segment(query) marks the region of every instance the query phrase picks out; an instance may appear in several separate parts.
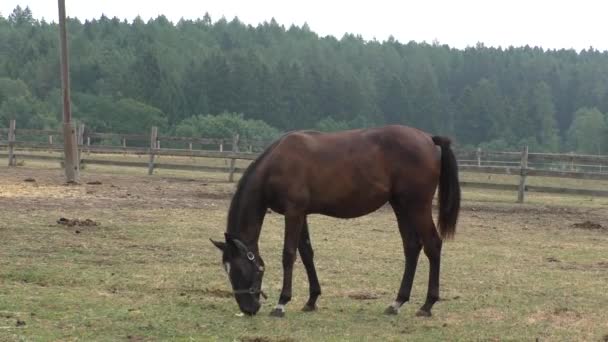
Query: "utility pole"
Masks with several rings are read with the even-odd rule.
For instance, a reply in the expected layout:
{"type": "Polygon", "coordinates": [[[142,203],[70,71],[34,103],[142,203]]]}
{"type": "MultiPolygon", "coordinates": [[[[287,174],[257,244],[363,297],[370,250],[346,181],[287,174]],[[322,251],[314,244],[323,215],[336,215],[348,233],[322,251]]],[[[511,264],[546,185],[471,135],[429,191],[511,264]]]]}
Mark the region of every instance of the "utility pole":
{"type": "Polygon", "coordinates": [[[63,124],[64,146],[64,161],[65,173],[68,183],[78,183],[79,179],[79,165],[76,138],[75,129],[71,121],[70,90],[68,52],[66,26],[66,21],[65,0],[58,0],[59,14],[60,51],[62,85],[63,107],[63,124]]]}

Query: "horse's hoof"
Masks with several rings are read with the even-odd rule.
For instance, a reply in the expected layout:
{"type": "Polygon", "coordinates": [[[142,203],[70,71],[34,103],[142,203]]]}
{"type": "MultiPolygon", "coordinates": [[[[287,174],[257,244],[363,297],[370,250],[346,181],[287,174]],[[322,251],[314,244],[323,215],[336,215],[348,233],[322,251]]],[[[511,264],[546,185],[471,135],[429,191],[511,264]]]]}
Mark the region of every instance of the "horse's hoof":
{"type": "Polygon", "coordinates": [[[303,312],[312,312],[317,310],[317,309],[316,305],[312,305],[306,304],[302,309],[303,312]]]}
{"type": "Polygon", "coordinates": [[[388,306],[384,312],[387,315],[397,315],[399,312],[400,311],[393,306],[388,306]]]}
{"type": "Polygon", "coordinates": [[[416,314],[417,317],[431,317],[432,315],[430,311],[428,311],[420,309],[420,310],[417,311],[416,314]]]}
{"type": "Polygon", "coordinates": [[[270,313],[270,316],[273,317],[277,317],[281,318],[285,316],[285,312],[283,310],[274,308],[270,313]]]}

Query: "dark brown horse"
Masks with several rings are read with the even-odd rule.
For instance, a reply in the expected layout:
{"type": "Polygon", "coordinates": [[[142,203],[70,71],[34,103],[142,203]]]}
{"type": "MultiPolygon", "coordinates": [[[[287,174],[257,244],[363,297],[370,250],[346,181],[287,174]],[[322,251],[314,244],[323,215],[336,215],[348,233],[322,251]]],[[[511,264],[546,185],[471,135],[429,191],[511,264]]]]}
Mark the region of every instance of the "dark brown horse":
{"type": "Polygon", "coordinates": [[[405,270],[396,300],[386,310],[386,314],[397,314],[401,305],[409,300],[419,255],[422,247],[430,262],[427,298],[417,315],[429,316],[433,305],[439,298],[440,259],[442,239],[454,235],[460,206],[460,192],[457,163],[447,138],[431,135],[413,128],[402,126],[387,126],[379,128],[353,130],[333,133],[323,133],[306,131],[288,133],[269,146],[247,169],[239,182],[229,210],[225,242],[212,241],[223,253],[222,261],[231,282],[236,300],[242,312],[253,316],[259,310],[264,264],[258,249],[258,242],[265,214],[268,208],[285,216],[285,234],[282,260],[284,276],[282,289],[277,307],[270,314],[283,317],[286,305],[292,297],[292,271],[298,249],[306,270],[310,286],[310,296],[303,310],[311,311],[316,309],[316,301],[321,292],[313,260],[313,253],[307,221],[307,214],[321,214],[339,218],[355,218],[371,213],[388,202],[394,208],[403,245],[406,263],[405,270]],[[438,233],[432,218],[432,200],[439,185],[438,233]]]}

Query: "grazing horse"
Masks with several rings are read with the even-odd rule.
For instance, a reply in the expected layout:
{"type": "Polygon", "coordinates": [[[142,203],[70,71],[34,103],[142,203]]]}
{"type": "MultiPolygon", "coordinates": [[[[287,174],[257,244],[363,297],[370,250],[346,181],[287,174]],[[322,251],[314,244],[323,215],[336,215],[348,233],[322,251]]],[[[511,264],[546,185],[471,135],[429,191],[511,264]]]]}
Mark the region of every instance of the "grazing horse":
{"type": "Polygon", "coordinates": [[[267,208],[285,216],[285,229],[282,259],[283,271],[283,284],[278,304],[270,315],[284,317],[285,307],[292,297],[292,271],[298,250],[309,280],[309,299],[302,310],[313,311],[321,291],[313,260],[313,253],[307,220],[308,214],[320,214],[338,218],[356,218],[373,212],[389,202],[394,211],[404,248],[405,268],[400,288],[395,300],[386,310],[386,314],[397,314],[400,308],[409,298],[420,252],[422,247],[430,263],[427,299],[416,315],[430,316],[432,307],[439,298],[440,258],[443,239],[454,235],[460,207],[460,190],[456,160],[448,138],[430,135],[417,129],[405,126],[392,125],[383,127],[328,133],[297,131],[285,134],[269,146],[244,172],[230,204],[224,242],[212,241],[222,252],[222,262],[230,280],[235,298],[242,312],[249,315],[255,315],[260,308],[259,296],[265,296],[261,288],[264,271],[264,262],[260,255],[258,242],[267,208]],[[432,219],[432,203],[437,186],[439,190],[438,232],[432,219]]]}

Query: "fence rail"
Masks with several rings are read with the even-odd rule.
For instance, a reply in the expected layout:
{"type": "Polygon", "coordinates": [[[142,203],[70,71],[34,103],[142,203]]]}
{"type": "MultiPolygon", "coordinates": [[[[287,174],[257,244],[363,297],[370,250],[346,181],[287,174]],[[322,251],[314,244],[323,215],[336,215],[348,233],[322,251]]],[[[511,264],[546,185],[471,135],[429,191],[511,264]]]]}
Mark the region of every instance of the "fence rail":
{"type": "MultiPolygon", "coordinates": [[[[257,151],[261,150],[269,143],[258,140],[241,140],[238,135],[230,138],[212,139],[201,137],[158,136],[158,130],[153,128],[150,135],[85,132],[82,123],[78,131],[80,162],[85,164],[123,166],[148,168],[148,173],[153,174],[154,169],[163,169],[228,173],[230,182],[234,180],[234,174],[244,172],[243,168],[236,167],[236,160],[254,160],[258,155],[257,151]],[[220,167],[187,164],[157,163],[158,156],[201,158],[216,158],[230,160],[229,166],[220,167]],[[101,160],[84,156],[92,154],[150,156],[148,161],[101,160]],[[91,145],[91,138],[104,139],[113,139],[121,141],[121,145],[91,145]],[[188,142],[188,148],[161,148],[161,142],[188,142]],[[138,146],[127,146],[127,140],[149,141],[148,147],[138,146]],[[210,146],[216,146],[216,150],[193,149],[193,143],[210,146]],[[244,147],[246,152],[241,152],[240,146],[244,147]]],[[[588,155],[545,153],[528,153],[527,148],[520,152],[504,151],[483,151],[479,149],[472,151],[456,150],[460,172],[468,172],[517,176],[520,184],[498,184],[461,181],[461,186],[468,187],[512,191],[517,191],[519,202],[524,202],[525,192],[536,192],[598,196],[608,196],[608,191],[538,186],[531,186],[526,184],[527,177],[550,177],[608,181],[608,155],[588,155]],[[594,168],[593,172],[580,170],[594,168]]],[[[50,130],[17,129],[13,121],[8,129],[0,129],[0,135],[8,140],[0,140],[0,149],[7,149],[7,153],[0,153],[0,157],[7,157],[9,166],[16,166],[16,159],[63,160],[60,155],[26,154],[22,152],[63,152],[63,146],[52,136],[62,137],[61,132],[50,130]],[[43,138],[36,142],[19,140],[19,136],[36,137],[43,138]]]]}

